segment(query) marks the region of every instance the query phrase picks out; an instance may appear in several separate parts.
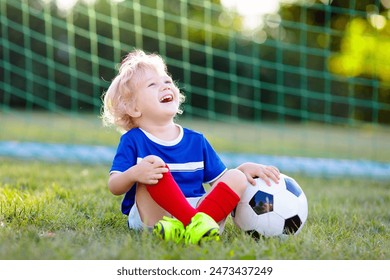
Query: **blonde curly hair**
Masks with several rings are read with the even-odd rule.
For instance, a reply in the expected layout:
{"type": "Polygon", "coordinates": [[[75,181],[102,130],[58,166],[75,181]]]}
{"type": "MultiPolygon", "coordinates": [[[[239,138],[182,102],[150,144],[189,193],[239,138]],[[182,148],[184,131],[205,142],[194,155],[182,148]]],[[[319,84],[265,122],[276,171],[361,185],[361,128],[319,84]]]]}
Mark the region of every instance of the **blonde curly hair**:
{"type": "MultiPolygon", "coordinates": [[[[102,95],[103,103],[103,107],[101,117],[105,126],[116,126],[121,131],[127,131],[137,126],[135,120],[130,116],[129,109],[135,103],[134,89],[137,83],[139,76],[143,74],[146,69],[154,69],[166,72],[168,75],[167,66],[162,57],[157,54],[147,54],[141,50],[134,50],[126,55],[122,61],[117,76],[114,78],[106,92],[102,95]]],[[[184,111],[180,110],[180,105],[184,102],[185,97],[175,83],[174,85],[179,93],[179,108],[177,113],[180,114],[184,111]]]]}

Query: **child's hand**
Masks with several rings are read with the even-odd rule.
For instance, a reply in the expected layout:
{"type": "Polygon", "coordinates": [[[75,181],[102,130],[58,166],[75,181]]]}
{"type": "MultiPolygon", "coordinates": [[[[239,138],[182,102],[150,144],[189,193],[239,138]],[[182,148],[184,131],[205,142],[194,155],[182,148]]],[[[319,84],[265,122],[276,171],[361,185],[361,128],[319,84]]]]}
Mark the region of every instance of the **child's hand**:
{"type": "Polygon", "coordinates": [[[254,178],[258,177],[264,180],[268,186],[272,185],[270,180],[275,181],[273,182],[278,183],[280,178],[280,174],[279,170],[275,167],[274,166],[270,166],[254,163],[252,163],[248,162],[250,163],[245,163],[241,165],[237,168],[245,174],[247,178],[249,183],[256,186],[256,182],[254,178]]]}
{"type": "Polygon", "coordinates": [[[138,173],[137,180],[138,182],[143,184],[152,185],[157,184],[159,179],[163,178],[163,173],[167,173],[169,170],[166,166],[165,162],[159,157],[157,156],[151,155],[146,157],[141,161],[137,164],[137,169],[138,173]]]}

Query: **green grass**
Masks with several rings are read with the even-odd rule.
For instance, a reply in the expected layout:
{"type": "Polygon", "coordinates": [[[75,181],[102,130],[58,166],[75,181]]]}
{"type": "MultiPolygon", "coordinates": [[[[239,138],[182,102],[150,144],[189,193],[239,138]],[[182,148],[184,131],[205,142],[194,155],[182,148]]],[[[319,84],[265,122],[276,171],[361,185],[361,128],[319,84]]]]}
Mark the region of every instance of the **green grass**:
{"type": "MultiPolygon", "coordinates": [[[[221,242],[202,246],[185,247],[163,242],[146,233],[136,233],[127,229],[125,216],[120,213],[121,197],[114,196],[107,190],[107,183],[109,166],[53,163],[0,158],[0,259],[72,259],[76,260],[91,259],[207,259],[278,259],[287,260],[336,259],[383,260],[390,259],[390,181],[376,181],[372,178],[362,179],[341,177],[337,178],[313,178],[297,174],[288,174],[296,179],[305,191],[309,204],[309,217],[301,233],[288,239],[270,238],[255,241],[236,228],[229,218],[221,242]]],[[[256,124],[240,123],[234,124],[207,122],[182,118],[177,121],[185,126],[204,132],[217,151],[258,153],[280,155],[364,159],[389,162],[390,156],[389,128],[370,125],[351,128],[313,124],[276,124],[268,123],[256,124]]],[[[120,135],[111,129],[103,128],[97,115],[65,115],[13,111],[0,114],[0,140],[32,141],[77,144],[104,145],[116,146],[120,135]]]]}
{"type": "Polygon", "coordinates": [[[96,165],[58,164],[30,161],[22,161],[0,158],[0,259],[71,259],[75,260],[120,259],[202,259],[206,260],[225,259],[248,259],[317,260],[336,259],[383,260],[390,259],[390,182],[348,178],[312,178],[290,173],[300,184],[304,190],[309,202],[309,217],[301,233],[286,239],[270,238],[255,241],[238,230],[229,219],[221,241],[204,246],[181,246],[161,241],[146,233],[136,233],[127,229],[125,216],[120,213],[120,197],[113,196],[107,189],[108,166],[96,165]]]}

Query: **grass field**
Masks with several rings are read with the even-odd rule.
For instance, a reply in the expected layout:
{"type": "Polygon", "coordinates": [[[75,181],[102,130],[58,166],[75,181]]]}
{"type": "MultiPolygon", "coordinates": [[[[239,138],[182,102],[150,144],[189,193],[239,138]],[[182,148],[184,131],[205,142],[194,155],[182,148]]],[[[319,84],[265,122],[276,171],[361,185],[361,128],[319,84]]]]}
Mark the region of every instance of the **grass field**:
{"type": "Polygon", "coordinates": [[[126,228],[126,218],[120,214],[120,198],[110,194],[106,186],[107,176],[107,166],[99,166],[51,164],[39,162],[23,162],[7,159],[1,159],[0,204],[0,259],[188,259],[354,259],[390,259],[390,218],[388,208],[390,201],[389,183],[369,180],[357,180],[344,178],[326,179],[294,176],[306,193],[309,203],[309,217],[301,233],[288,239],[270,238],[256,242],[238,230],[229,219],[222,241],[203,247],[195,246],[187,247],[179,246],[157,240],[150,235],[131,232],[126,228]]]}
{"type": "MultiPolygon", "coordinates": [[[[390,260],[390,182],[370,179],[308,177],[298,174],[288,174],[296,179],[304,190],[309,202],[309,217],[301,233],[288,239],[269,238],[256,241],[238,230],[229,219],[221,241],[204,246],[180,246],[158,240],[147,233],[135,233],[127,229],[125,216],[120,214],[120,204],[122,197],[113,196],[107,189],[108,165],[92,165],[53,163],[0,158],[0,259],[71,259],[75,260],[118,259],[201,259],[206,260],[243,259],[322,260],[333,259],[390,260]]],[[[244,124],[230,129],[225,125],[214,126],[191,120],[190,124],[196,129],[204,131],[210,137],[217,150],[264,152],[292,155],[303,154],[316,156],[337,155],[342,158],[364,158],[387,161],[390,153],[387,128],[366,127],[351,132],[345,129],[313,126],[313,139],[306,139],[311,126],[285,125],[285,129],[264,125],[255,132],[244,124]],[[274,142],[283,136],[295,140],[278,150],[274,142]],[[256,140],[262,135],[262,148],[258,150],[256,140]],[[305,140],[304,144],[299,147],[299,140],[305,140]],[[346,139],[352,141],[347,149],[346,139]]],[[[102,129],[98,120],[90,116],[82,119],[56,118],[35,114],[31,119],[28,115],[12,114],[2,114],[0,140],[10,140],[115,145],[119,135],[107,129],[102,129]]]]}

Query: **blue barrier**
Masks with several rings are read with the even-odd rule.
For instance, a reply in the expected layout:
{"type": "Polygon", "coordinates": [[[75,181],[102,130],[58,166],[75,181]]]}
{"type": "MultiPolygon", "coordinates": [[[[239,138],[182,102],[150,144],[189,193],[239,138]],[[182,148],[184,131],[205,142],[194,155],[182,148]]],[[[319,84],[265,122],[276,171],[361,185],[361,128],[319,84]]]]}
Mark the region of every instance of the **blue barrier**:
{"type": "MultiPolygon", "coordinates": [[[[342,159],[320,158],[277,156],[253,154],[219,153],[222,160],[229,168],[233,168],[244,162],[248,161],[277,166],[281,172],[288,174],[295,173],[300,173],[312,176],[348,176],[372,178],[384,180],[390,180],[390,163],[365,160],[352,160],[342,159]]],[[[33,160],[40,160],[50,162],[84,163],[91,164],[104,164],[110,166],[116,149],[115,147],[103,146],[81,145],[56,144],[52,143],[23,142],[13,141],[4,141],[0,143],[0,156],[33,160]]]]}

